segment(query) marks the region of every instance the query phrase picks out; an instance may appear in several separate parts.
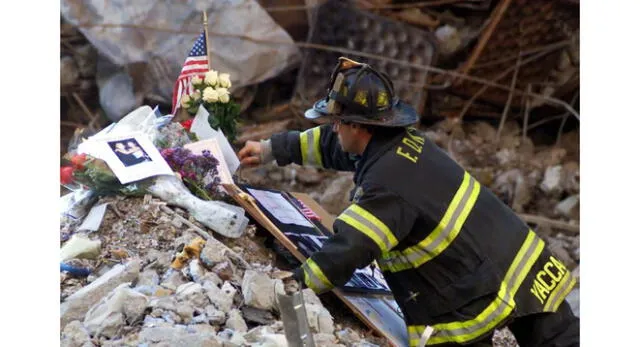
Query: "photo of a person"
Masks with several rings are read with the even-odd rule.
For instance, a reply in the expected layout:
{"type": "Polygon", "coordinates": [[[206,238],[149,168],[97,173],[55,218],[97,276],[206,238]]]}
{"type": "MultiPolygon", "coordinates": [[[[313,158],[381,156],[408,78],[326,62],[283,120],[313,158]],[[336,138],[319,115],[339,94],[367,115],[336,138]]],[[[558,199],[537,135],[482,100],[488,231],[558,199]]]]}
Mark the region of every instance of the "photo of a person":
{"type": "Polygon", "coordinates": [[[132,139],[128,139],[117,141],[108,142],[108,143],[112,150],[117,156],[126,168],[127,167],[138,164],[144,162],[151,161],[151,159],[148,155],[135,139],[131,138],[132,139]]]}

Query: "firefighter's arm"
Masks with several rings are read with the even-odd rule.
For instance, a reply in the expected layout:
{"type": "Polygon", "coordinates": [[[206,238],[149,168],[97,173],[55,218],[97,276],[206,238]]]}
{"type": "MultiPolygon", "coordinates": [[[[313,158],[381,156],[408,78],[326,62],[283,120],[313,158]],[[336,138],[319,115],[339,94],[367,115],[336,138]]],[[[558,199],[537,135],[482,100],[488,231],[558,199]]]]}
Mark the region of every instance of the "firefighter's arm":
{"type": "Polygon", "coordinates": [[[297,280],[317,293],[323,293],[335,287],[344,285],[351,277],[356,269],[365,267],[382,254],[391,250],[409,233],[418,215],[415,208],[393,193],[381,189],[377,189],[364,194],[358,202],[351,205],[341,214],[337,218],[333,226],[336,233],[323,245],[321,250],[315,253],[308,259],[294,273],[297,280]]]}
{"type": "Polygon", "coordinates": [[[337,134],[332,131],[330,123],[309,129],[303,132],[293,131],[286,132],[273,135],[270,139],[271,152],[278,165],[282,166],[292,163],[317,167],[346,171],[355,171],[355,160],[347,153],[342,150],[338,140],[337,134]]]}

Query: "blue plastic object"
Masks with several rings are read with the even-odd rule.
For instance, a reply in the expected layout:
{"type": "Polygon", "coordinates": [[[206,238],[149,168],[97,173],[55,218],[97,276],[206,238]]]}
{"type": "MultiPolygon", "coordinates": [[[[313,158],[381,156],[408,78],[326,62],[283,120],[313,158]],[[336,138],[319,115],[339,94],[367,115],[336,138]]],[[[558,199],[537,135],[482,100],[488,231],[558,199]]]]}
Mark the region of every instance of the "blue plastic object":
{"type": "Polygon", "coordinates": [[[79,267],[75,267],[64,263],[60,263],[60,272],[65,271],[72,275],[72,276],[79,277],[87,277],[91,272],[90,270],[85,268],[79,267]]]}

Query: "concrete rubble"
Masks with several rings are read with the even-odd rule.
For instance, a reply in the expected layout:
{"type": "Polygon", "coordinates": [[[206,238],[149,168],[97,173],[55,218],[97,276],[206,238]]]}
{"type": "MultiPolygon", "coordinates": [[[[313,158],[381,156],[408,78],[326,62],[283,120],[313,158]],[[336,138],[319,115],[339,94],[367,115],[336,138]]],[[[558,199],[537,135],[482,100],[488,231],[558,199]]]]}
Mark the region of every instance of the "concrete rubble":
{"type": "MultiPolygon", "coordinates": [[[[97,259],[71,259],[70,262],[80,262],[93,272],[87,279],[75,278],[65,273],[61,273],[61,346],[70,347],[113,346],[283,346],[287,345],[282,322],[278,318],[277,293],[284,293],[284,285],[280,277],[283,271],[276,266],[274,254],[266,256],[252,250],[256,243],[248,235],[227,245],[210,242],[205,244],[200,256],[185,263],[181,269],[171,268],[172,258],[197,236],[185,225],[178,225],[155,208],[155,199],[109,197],[102,200],[113,202],[114,209],[108,209],[100,229],[86,237],[103,244],[97,259]],[[128,224],[151,212],[156,216],[157,223],[142,231],[138,223],[128,224]],[[228,256],[227,246],[235,252],[244,255],[251,268],[238,267],[228,256]],[[130,257],[120,258],[116,249],[125,251],[130,257]],[[155,248],[145,247],[152,239],[156,240],[155,248]],[[167,236],[159,242],[158,233],[167,236]],[[225,270],[215,271],[223,263],[225,270]]],[[[348,345],[340,340],[351,341],[353,345],[379,346],[379,338],[370,336],[366,341],[366,328],[352,318],[349,338],[339,334],[334,325],[334,318],[319,298],[309,290],[304,290],[304,296],[310,325],[318,346],[348,345]]],[[[74,228],[68,225],[65,231],[74,228]]]]}

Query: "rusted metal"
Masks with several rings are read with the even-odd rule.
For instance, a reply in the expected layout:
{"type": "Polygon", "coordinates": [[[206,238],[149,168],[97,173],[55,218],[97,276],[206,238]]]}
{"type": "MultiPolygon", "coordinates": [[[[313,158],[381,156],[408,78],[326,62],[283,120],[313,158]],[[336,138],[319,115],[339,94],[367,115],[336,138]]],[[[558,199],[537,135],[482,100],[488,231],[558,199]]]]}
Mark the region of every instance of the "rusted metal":
{"type": "MultiPolygon", "coordinates": [[[[519,51],[526,52],[549,45],[573,39],[579,32],[579,21],[578,8],[573,4],[557,0],[501,0],[494,8],[484,31],[468,58],[459,71],[468,75],[491,80],[513,65],[519,51]]],[[[549,84],[552,71],[557,67],[562,51],[558,50],[542,58],[534,64],[523,66],[520,72],[516,87],[522,91],[529,85],[540,87],[545,83],[549,84]]],[[[464,97],[470,97],[482,86],[478,83],[457,79],[451,90],[454,94],[464,97]]],[[[498,106],[504,105],[509,94],[494,88],[490,88],[480,96],[479,100],[498,106]]],[[[564,92],[568,83],[575,83],[574,78],[561,85],[556,85],[556,90],[564,92]]],[[[534,88],[533,92],[541,92],[534,88]]]]}

